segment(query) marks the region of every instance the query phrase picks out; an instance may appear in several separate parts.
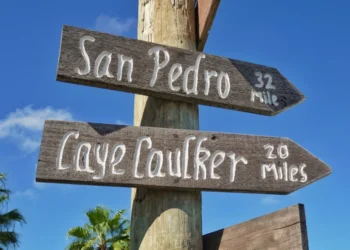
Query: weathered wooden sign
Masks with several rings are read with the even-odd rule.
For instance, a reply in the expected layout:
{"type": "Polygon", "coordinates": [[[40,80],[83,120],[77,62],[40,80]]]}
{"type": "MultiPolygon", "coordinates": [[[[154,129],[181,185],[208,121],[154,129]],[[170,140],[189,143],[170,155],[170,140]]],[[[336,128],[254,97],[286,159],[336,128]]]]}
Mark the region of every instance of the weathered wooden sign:
{"type": "Polygon", "coordinates": [[[304,204],[298,204],[261,217],[227,228],[210,233],[203,236],[203,250],[253,250],[265,250],[269,249],[282,250],[309,250],[304,204]]]}
{"type": "Polygon", "coordinates": [[[74,183],[98,185],[125,186],[183,189],[261,193],[287,194],[305,186],[331,173],[331,169],[324,163],[287,138],[267,137],[172,129],[113,125],[56,121],[45,121],[36,178],[40,182],[74,183]]]}
{"type": "Polygon", "coordinates": [[[57,80],[72,83],[136,93],[167,99],[232,109],[266,115],[274,115],[293,106],[304,100],[304,96],[275,68],[240,61],[162,45],[87,30],[64,25],[61,42],[61,46],[57,76],[57,80]]]}
{"type": "Polygon", "coordinates": [[[220,3],[220,0],[198,0],[197,3],[198,26],[198,43],[197,50],[202,51],[203,51],[206,42],[213,22],[214,21],[217,10],[220,3]]]}

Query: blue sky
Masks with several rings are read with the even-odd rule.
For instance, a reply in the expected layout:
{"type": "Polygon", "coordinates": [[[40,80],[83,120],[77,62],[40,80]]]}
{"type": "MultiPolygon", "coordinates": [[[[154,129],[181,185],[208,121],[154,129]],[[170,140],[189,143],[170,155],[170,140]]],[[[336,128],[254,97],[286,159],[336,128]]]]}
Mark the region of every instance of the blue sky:
{"type": "MultiPolygon", "coordinates": [[[[332,167],[333,173],[329,176],[287,196],[207,192],[203,193],[203,233],[214,231],[298,203],[305,203],[310,249],[322,250],[348,249],[350,242],[348,227],[350,220],[350,196],[349,137],[350,49],[350,2],[345,0],[243,1],[222,0],[205,49],[206,53],[277,67],[307,98],[304,102],[274,117],[268,117],[216,108],[200,106],[200,129],[220,132],[289,137],[332,167]]],[[[1,34],[0,45],[0,70],[1,74],[0,109],[0,171],[8,173],[8,184],[13,193],[9,208],[20,208],[29,224],[17,228],[21,235],[21,250],[62,250],[67,244],[66,233],[70,227],[85,223],[84,211],[99,205],[105,205],[116,210],[130,207],[130,188],[119,188],[35,183],[35,170],[44,119],[61,119],[105,123],[133,123],[133,94],[56,82],[56,75],[61,29],[64,24],[136,38],[137,30],[137,1],[100,0],[22,1],[2,1],[0,12],[1,34]]]]}

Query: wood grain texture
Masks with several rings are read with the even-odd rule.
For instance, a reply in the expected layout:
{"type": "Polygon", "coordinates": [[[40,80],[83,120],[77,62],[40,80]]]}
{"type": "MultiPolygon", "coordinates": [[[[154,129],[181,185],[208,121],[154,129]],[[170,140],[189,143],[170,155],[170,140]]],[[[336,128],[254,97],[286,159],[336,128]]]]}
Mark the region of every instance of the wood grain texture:
{"type": "MultiPolygon", "coordinates": [[[[185,92],[183,85],[184,79],[188,79],[188,88],[192,89],[195,75],[192,70],[185,78],[185,71],[196,64],[197,58],[204,53],[144,41],[131,39],[69,26],[64,26],[62,35],[59,62],[57,73],[57,80],[72,83],[122,91],[177,101],[213,106],[266,115],[275,115],[303,101],[304,97],[278,70],[274,68],[236,60],[205,54],[205,58],[202,58],[199,64],[197,94],[185,92]],[[159,70],[154,87],[150,86],[154,68],[154,55],[149,56],[148,51],[156,46],[161,46],[169,52],[170,60],[168,64],[159,70]],[[111,61],[109,67],[110,77],[104,75],[99,79],[94,72],[95,61],[103,51],[111,53],[111,61]],[[133,60],[132,83],[127,80],[128,63],[125,64],[121,80],[117,80],[118,64],[118,55],[130,56],[133,60]],[[86,66],[84,58],[80,49],[80,39],[86,35],[95,38],[94,42],[88,41],[84,43],[86,52],[89,57],[91,68],[88,74],[78,74],[76,69],[84,70],[86,66]],[[169,71],[176,62],[182,65],[182,72],[173,84],[174,88],[179,88],[179,90],[172,90],[169,85],[169,71]],[[206,93],[205,71],[217,71],[217,77],[212,76],[206,93]],[[229,81],[226,94],[225,77],[221,79],[221,89],[217,86],[220,73],[227,74],[229,81]]],[[[98,68],[100,73],[106,63],[105,57],[98,68]]],[[[161,51],[159,62],[163,62],[164,56],[161,51]]]]}
{"type": "Polygon", "coordinates": [[[197,4],[198,20],[198,35],[197,50],[202,52],[204,48],[209,34],[209,30],[210,30],[214,21],[217,10],[220,3],[220,0],[198,0],[197,4]]]}
{"type": "Polygon", "coordinates": [[[267,215],[250,220],[228,228],[223,229],[207,234],[203,236],[203,242],[204,250],[288,250],[309,250],[304,204],[298,204],[267,215]]]}
{"type": "MultiPolygon", "coordinates": [[[[124,126],[101,124],[53,121],[47,121],[45,124],[36,177],[37,181],[48,182],[119,186],[147,187],[167,189],[200,190],[233,192],[288,194],[332,173],[330,167],[287,138],[270,137],[195,131],[190,130],[124,126]],[[87,141],[91,146],[91,151],[88,157],[81,154],[79,160],[81,167],[88,159],[92,174],[85,171],[77,171],[77,165],[73,165],[73,159],[77,157],[78,146],[87,141]],[[112,173],[112,147],[119,143],[125,145],[126,150],[123,158],[116,168],[126,172],[120,175],[112,173]],[[73,135],[67,140],[62,159],[63,164],[67,164],[71,167],[64,170],[58,170],[56,166],[60,144],[64,135],[71,131],[79,131],[79,137],[75,139],[73,135]],[[99,145],[104,148],[108,144],[105,172],[96,161],[95,147],[99,145]],[[139,152],[139,161],[136,175],[132,168],[137,161],[135,156],[137,140],[142,137],[149,137],[151,141],[142,143],[139,152]],[[210,167],[212,162],[220,162],[220,157],[214,158],[214,153],[219,151],[224,154],[222,163],[211,172],[210,167]],[[205,161],[203,167],[196,167],[195,160],[204,157],[204,150],[208,150],[209,158],[205,161]],[[167,151],[172,152],[172,172],[179,173],[177,176],[171,175],[169,160],[167,151]],[[264,148],[266,144],[274,148],[270,156],[276,155],[275,159],[268,159],[269,149],[264,148]],[[179,172],[176,167],[176,149],[180,151],[179,160],[179,172]],[[151,157],[153,150],[160,150],[161,158],[151,157]],[[203,150],[196,159],[196,149],[203,150]],[[280,147],[284,148],[281,154],[276,153],[280,147]],[[206,138],[202,144],[198,144],[200,138],[206,138]],[[155,166],[157,161],[162,163],[159,168],[155,166]],[[278,155],[285,155],[289,153],[286,158],[279,157],[278,155]],[[237,163],[233,169],[233,157],[237,163]],[[189,143],[183,143],[191,136],[189,143]],[[94,180],[97,176],[103,177],[94,180]],[[147,169],[151,169],[151,175],[147,169]],[[243,158],[247,161],[238,160],[243,158]],[[149,159],[151,164],[147,165],[149,159]],[[142,179],[137,177],[143,175],[142,179]],[[185,155],[188,155],[187,161],[185,155]]],[[[117,151],[115,158],[119,155],[121,151],[117,151]]]]}
{"type": "MultiPolygon", "coordinates": [[[[188,191],[168,190],[140,187],[132,189],[131,222],[131,250],[147,250],[152,249],[157,250],[170,249],[187,250],[202,250],[202,197],[200,191],[188,191]]],[[[195,18],[194,7],[191,1],[183,1],[173,0],[169,1],[157,0],[139,0],[138,33],[138,39],[149,42],[154,42],[188,50],[196,50],[195,18]]],[[[134,126],[141,126],[191,129],[199,129],[198,105],[190,103],[173,101],[155,97],[136,94],[134,102],[134,126]]]]}

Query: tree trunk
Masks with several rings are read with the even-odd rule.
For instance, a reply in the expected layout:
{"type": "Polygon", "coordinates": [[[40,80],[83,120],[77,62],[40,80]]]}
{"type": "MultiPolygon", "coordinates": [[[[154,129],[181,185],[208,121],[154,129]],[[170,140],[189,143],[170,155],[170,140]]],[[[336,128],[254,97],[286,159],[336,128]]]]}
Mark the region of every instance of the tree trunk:
{"type": "MultiPolygon", "coordinates": [[[[201,192],[193,192],[140,188],[132,189],[131,235],[131,250],[153,250],[180,249],[202,250],[202,207],[201,192]]],[[[191,50],[196,50],[195,10],[193,0],[139,0],[138,39],[191,50]]],[[[135,95],[134,120],[134,126],[166,127],[170,128],[199,129],[198,114],[198,105],[175,102],[139,95],[135,95]]]]}

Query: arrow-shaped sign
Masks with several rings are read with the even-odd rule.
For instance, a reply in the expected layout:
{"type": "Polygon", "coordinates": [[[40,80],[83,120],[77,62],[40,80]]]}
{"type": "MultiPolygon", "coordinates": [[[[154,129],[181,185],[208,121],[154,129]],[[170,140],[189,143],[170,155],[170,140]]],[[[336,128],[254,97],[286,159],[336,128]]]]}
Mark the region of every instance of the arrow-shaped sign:
{"type": "Polygon", "coordinates": [[[57,79],[61,81],[97,87],[153,96],[178,101],[219,107],[266,115],[275,115],[303,101],[304,97],[277,69],[265,66],[201,53],[194,51],[180,49],[163,45],[125,38],[68,26],[64,26],[62,36],[60,55],[57,75],[57,79]]]}
{"type": "Polygon", "coordinates": [[[332,173],[330,167],[288,138],[267,137],[172,129],[113,125],[56,121],[46,121],[45,123],[36,177],[37,181],[48,182],[119,186],[150,187],[195,190],[222,191],[261,193],[288,194],[332,173]]]}

